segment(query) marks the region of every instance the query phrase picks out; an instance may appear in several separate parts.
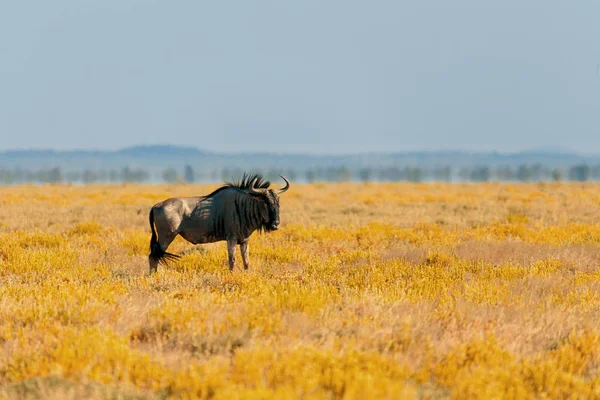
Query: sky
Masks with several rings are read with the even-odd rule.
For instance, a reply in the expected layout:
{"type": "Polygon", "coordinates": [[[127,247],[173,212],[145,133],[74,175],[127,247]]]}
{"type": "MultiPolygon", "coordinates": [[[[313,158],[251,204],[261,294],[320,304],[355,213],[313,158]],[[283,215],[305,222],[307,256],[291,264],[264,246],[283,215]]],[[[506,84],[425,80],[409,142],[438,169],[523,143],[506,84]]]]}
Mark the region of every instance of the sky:
{"type": "Polygon", "coordinates": [[[574,2],[543,0],[365,1],[312,0],[294,1],[103,0],[3,1],[0,5],[0,149],[118,149],[134,145],[173,144],[221,152],[344,153],[455,150],[512,152],[533,149],[566,149],[587,153],[600,152],[600,1],[588,0],[574,2]]]}

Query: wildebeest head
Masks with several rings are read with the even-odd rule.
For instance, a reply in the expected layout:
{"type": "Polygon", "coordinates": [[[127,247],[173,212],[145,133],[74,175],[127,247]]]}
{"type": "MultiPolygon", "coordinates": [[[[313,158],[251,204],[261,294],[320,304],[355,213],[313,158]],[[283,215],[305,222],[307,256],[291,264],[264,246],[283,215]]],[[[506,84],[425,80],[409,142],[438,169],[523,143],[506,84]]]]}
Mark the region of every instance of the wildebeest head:
{"type": "Polygon", "coordinates": [[[267,206],[263,216],[264,225],[264,229],[268,231],[273,231],[278,230],[280,226],[279,209],[279,195],[289,189],[290,185],[289,181],[284,177],[280,175],[280,177],[287,183],[283,188],[275,190],[266,188],[260,188],[254,187],[257,181],[256,177],[251,183],[249,189],[249,193],[263,201],[267,206]]]}

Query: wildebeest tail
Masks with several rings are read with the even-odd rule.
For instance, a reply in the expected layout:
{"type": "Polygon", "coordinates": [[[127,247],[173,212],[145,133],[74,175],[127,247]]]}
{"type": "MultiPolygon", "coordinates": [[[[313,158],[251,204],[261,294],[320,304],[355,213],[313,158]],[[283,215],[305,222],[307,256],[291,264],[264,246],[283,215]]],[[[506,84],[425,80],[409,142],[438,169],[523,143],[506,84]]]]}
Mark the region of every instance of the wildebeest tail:
{"type": "Polygon", "coordinates": [[[150,251],[149,258],[154,261],[155,261],[164,265],[168,265],[168,262],[176,260],[181,257],[179,256],[165,251],[159,246],[158,239],[154,224],[154,207],[149,214],[149,221],[151,229],[152,234],[150,242],[150,251]]]}

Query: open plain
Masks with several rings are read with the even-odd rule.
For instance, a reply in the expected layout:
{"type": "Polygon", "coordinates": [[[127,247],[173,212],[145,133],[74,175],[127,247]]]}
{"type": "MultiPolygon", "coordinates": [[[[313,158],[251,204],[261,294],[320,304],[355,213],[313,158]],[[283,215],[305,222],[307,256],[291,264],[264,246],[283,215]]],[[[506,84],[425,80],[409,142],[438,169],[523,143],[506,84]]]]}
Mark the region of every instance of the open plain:
{"type": "Polygon", "coordinates": [[[226,399],[267,398],[341,399],[352,398],[600,398],[600,184],[549,183],[531,184],[294,184],[281,198],[281,230],[252,236],[250,243],[251,268],[244,272],[238,250],[236,270],[228,272],[226,242],[194,246],[178,238],[168,250],[183,255],[180,260],[148,277],[149,208],[167,197],[208,194],[216,185],[183,185],[16,186],[0,188],[0,398],[203,398],[226,399]]]}

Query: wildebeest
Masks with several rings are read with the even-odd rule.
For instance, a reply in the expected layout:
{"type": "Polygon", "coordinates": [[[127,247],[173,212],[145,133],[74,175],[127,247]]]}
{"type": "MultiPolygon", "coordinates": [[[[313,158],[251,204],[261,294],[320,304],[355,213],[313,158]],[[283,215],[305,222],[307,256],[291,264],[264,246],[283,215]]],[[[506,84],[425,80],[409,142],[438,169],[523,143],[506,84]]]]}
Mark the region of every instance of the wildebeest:
{"type": "Polygon", "coordinates": [[[289,190],[290,182],[281,175],[286,184],[283,188],[276,190],[268,189],[270,185],[260,174],[250,175],[244,174],[242,180],[236,183],[227,183],[206,196],[177,198],[171,198],[154,205],[150,211],[149,218],[152,234],[150,242],[149,267],[150,274],[156,271],[159,263],[165,264],[169,261],[180,257],[165,251],[178,234],[193,244],[209,243],[227,240],[229,269],[233,271],[235,260],[234,252],[236,244],[240,245],[244,268],[248,270],[249,264],[248,244],[250,235],[256,230],[268,232],[278,230],[280,225],[279,210],[279,194],[289,190]]]}

